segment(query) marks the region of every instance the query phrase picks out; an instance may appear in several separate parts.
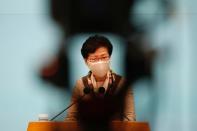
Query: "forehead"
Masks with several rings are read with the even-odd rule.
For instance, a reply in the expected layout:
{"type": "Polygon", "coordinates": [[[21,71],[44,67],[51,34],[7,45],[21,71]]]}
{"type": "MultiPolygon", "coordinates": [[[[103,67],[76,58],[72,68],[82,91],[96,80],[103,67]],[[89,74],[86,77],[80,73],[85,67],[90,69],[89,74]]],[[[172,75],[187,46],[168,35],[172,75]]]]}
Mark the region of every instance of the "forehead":
{"type": "Polygon", "coordinates": [[[97,57],[105,55],[109,55],[108,51],[106,47],[101,47],[97,49],[94,53],[90,53],[88,57],[97,57]]]}

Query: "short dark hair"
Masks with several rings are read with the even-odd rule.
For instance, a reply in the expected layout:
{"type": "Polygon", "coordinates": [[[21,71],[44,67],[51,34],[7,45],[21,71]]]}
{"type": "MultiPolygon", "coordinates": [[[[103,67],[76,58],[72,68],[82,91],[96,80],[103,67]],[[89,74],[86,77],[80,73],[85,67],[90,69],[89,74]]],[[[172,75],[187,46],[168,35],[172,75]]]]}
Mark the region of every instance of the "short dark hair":
{"type": "Polygon", "coordinates": [[[102,47],[106,47],[108,51],[109,55],[110,56],[111,56],[113,48],[113,47],[111,43],[108,38],[105,37],[100,35],[93,35],[95,36],[90,36],[83,44],[81,49],[81,53],[84,59],[86,59],[90,53],[94,53],[98,48],[102,47]]]}

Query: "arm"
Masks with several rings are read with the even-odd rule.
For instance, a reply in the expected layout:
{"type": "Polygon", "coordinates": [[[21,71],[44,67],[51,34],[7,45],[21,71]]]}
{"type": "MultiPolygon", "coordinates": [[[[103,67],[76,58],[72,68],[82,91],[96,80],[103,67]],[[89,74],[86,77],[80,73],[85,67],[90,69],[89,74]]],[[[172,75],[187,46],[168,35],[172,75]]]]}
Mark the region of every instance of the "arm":
{"type": "MultiPolygon", "coordinates": [[[[123,103],[124,107],[123,114],[121,115],[125,115],[123,117],[123,121],[128,121],[129,118],[129,121],[136,121],[135,108],[134,102],[134,98],[133,89],[132,91],[131,87],[126,87],[128,88],[125,93],[124,96],[125,96],[124,99],[124,105],[123,103]]],[[[119,83],[118,85],[118,89],[117,92],[122,89],[125,82],[125,80],[126,79],[122,78],[119,83]]]]}
{"type": "Polygon", "coordinates": [[[128,121],[128,119],[131,121],[136,121],[135,108],[134,104],[134,100],[133,91],[130,89],[129,88],[126,94],[125,101],[124,115],[128,118],[125,118],[124,116],[124,121],[128,121]]]}
{"type": "Polygon", "coordinates": [[[82,83],[81,80],[77,80],[77,81],[73,90],[70,104],[75,103],[75,104],[72,105],[68,110],[67,115],[65,119],[67,121],[77,121],[77,112],[78,114],[77,108],[78,104],[76,103],[78,100],[81,95],[81,90],[79,89],[82,89],[81,86],[82,83]]]}

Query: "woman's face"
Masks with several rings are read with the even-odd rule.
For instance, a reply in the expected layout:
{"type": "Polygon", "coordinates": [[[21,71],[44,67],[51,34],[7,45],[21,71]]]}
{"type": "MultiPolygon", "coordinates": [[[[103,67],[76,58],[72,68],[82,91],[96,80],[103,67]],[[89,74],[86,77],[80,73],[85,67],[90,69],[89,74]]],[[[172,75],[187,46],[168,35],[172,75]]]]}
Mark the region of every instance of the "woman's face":
{"type": "Polygon", "coordinates": [[[87,58],[86,60],[85,58],[86,63],[89,62],[94,62],[92,63],[100,61],[106,61],[110,59],[110,57],[108,51],[106,47],[101,47],[97,49],[94,53],[90,53],[88,57],[87,58]]]}
{"type": "Polygon", "coordinates": [[[109,64],[109,60],[110,58],[107,48],[103,47],[98,48],[94,53],[89,54],[88,58],[84,61],[86,61],[86,65],[87,65],[94,75],[95,76],[98,78],[104,78],[109,70],[110,69],[109,64]]]}

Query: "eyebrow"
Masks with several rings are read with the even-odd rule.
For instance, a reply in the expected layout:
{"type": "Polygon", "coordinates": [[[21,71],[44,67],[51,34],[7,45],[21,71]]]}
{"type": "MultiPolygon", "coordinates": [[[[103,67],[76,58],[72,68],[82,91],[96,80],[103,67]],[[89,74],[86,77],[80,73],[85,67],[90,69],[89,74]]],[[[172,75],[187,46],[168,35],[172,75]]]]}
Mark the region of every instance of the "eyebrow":
{"type": "MultiPolygon", "coordinates": [[[[104,56],[109,56],[109,55],[105,53],[100,55],[99,56],[103,57],[104,56]]],[[[90,58],[94,58],[98,57],[98,55],[95,56],[89,56],[90,58]]]]}
{"type": "Polygon", "coordinates": [[[108,54],[104,53],[106,54],[102,54],[99,56],[108,56],[108,54]]]}

